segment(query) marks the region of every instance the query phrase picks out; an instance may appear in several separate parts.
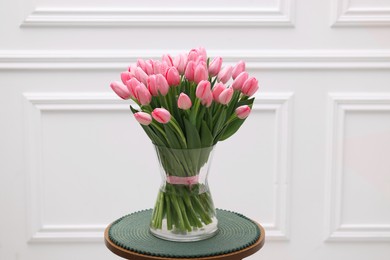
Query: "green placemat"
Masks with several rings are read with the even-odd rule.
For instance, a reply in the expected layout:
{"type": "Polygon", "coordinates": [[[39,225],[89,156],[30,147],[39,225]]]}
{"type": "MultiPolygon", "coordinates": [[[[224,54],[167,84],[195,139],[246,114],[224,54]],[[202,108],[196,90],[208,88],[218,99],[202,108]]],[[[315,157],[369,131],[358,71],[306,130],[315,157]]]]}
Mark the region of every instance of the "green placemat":
{"type": "Polygon", "coordinates": [[[255,243],[260,237],[260,230],[256,223],[240,214],[224,210],[217,209],[217,215],[219,232],[214,236],[205,240],[193,242],[173,242],[157,238],[149,232],[149,223],[151,218],[152,210],[147,210],[134,213],[123,217],[115,221],[111,226],[108,232],[109,238],[114,244],[120,247],[137,253],[154,256],[176,258],[190,258],[205,257],[226,254],[241,250],[255,243]]]}

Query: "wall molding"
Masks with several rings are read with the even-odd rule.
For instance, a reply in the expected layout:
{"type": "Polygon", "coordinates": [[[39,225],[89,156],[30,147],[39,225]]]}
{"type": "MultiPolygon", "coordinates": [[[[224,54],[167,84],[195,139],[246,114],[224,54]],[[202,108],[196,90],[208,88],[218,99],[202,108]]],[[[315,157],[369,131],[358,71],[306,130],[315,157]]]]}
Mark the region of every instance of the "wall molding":
{"type": "Polygon", "coordinates": [[[295,0],[279,0],[276,8],[240,8],[239,6],[227,8],[200,8],[159,8],[155,9],[147,8],[139,9],[141,8],[53,8],[37,7],[21,24],[22,27],[126,27],[196,27],[215,26],[219,27],[266,26],[293,26],[294,19],[293,10],[295,0]]]}
{"type": "Polygon", "coordinates": [[[253,111],[274,111],[276,119],[275,121],[276,137],[275,139],[276,143],[274,167],[276,174],[274,177],[275,190],[274,205],[275,205],[274,214],[275,218],[273,223],[262,223],[267,233],[267,240],[288,240],[290,231],[290,175],[292,155],[291,152],[291,118],[293,93],[264,93],[257,95],[253,107],[253,111]]]}
{"type": "Polygon", "coordinates": [[[46,112],[65,111],[107,111],[111,110],[126,111],[129,109],[127,104],[117,98],[113,94],[101,93],[24,93],[23,96],[25,131],[25,157],[26,159],[25,168],[28,178],[28,200],[29,237],[29,243],[35,243],[58,242],[101,242],[103,237],[104,228],[108,223],[97,225],[48,225],[44,223],[44,210],[43,203],[44,199],[43,186],[44,177],[42,167],[44,158],[42,148],[42,131],[41,127],[42,113],[46,112]]]}
{"type": "MultiPolygon", "coordinates": [[[[72,92],[58,93],[23,93],[25,132],[25,170],[29,179],[28,186],[28,199],[29,239],[29,243],[64,242],[101,242],[106,223],[95,225],[68,225],[64,224],[48,225],[44,223],[44,197],[43,186],[44,174],[42,168],[44,157],[42,149],[42,128],[41,124],[42,114],[46,112],[65,111],[129,111],[128,102],[121,100],[112,93],[76,93],[72,92]]],[[[263,93],[257,96],[253,109],[258,110],[275,111],[277,135],[275,167],[276,171],[275,182],[279,185],[275,185],[275,220],[271,223],[266,223],[267,239],[274,240],[288,240],[289,228],[289,209],[290,205],[289,184],[291,154],[290,139],[290,121],[292,93],[263,93]]]]}
{"type": "MultiPolygon", "coordinates": [[[[384,50],[302,50],[227,50],[223,51],[219,50],[211,50],[208,52],[210,56],[220,56],[224,58],[224,62],[229,63],[234,63],[240,60],[245,60],[248,68],[257,70],[278,69],[356,69],[390,69],[390,49],[384,50]]],[[[94,51],[84,50],[65,51],[65,50],[42,51],[34,50],[0,50],[0,70],[66,70],[73,69],[114,70],[122,70],[141,57],[145,59],[157,59],[161,58],[162,54],[167,52],[176,55],[182,51],[179,50],[143,50],[131,51],[119,50],[115,51],[99,50],[94,51]]]]}
{"type": "Polygon", "coordinates": [[[390,26],[390,8],[386,7],[381,8],[379,7],[366,7],[356,8],[350,6],[350,0],[333,0],[332,5],[332,26],[336,27],[343,26],[359,26],[363,27],[368,26],[390,26]]]}
{"type": "Polygon", "coordinates": [[[342,218],[341,214],[342,210],[343,178],[344,125],[346,113],[352,111],[390,111],[390,93],[330,93],[328,97],[328,136],[326,186],[326,241],[390,241],[390,224],[350,224],[342,223],[342,218]]]}

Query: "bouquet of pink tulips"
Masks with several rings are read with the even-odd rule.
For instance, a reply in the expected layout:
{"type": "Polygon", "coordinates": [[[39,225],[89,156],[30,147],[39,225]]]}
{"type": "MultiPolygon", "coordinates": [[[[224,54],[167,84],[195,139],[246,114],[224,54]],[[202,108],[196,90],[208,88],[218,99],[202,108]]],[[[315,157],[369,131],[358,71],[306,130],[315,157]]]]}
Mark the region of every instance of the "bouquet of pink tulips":
{"type": "MultiPolygon", "coordinates": [[[[189,178],[197,175],[200,168],[208,161],[208,155],[202,155],[198,152],[190,153],[185,156],[172,152],[168,152],[165,148],[182,149],[196,149],[213,147],[218,141],[225,140],[234,134],[240,127],[249,114],[254,100],[251,96],[259,89],[257,79],[248,75],[245,69],[245,64],[242,60],[234,66],[229,65],[222,67],[222,57],[216,57],[212,59],[208,58],[204,48],[197,48],[173,58],[169,55],[163,55],[161,60],[144,60],[140,59],[121,74],[121,81],[113,82],[110,87],[121,99],[131,99],[137,104],[139,108],[130,107],[135,117],[151,140],[156,146],[160,155],[160,162],[168,174],[173,176],[189,178]]],[[[176,228],[181,231],[190,231],[195,227],[200,227],[209,222],[208,208],[213,208],[212,201],[207,199],[207,195],[191,196],[187,198],[177,198],[174,194],[186,195],[188,190],[201,189],[195,185],[174,185],[167,183],[165,188],[176,191],[169,194],[162,194],[156,203],[161,206],[153,214],[152,224],[156,228],[161,228],[161,221],[170,212],[170,221],[168,218],[168,229],[176,228]],[[200,210],[193,207],[201,207],[200,210]],[[203,205],[199,206],[201,201],[203,205]]]]}

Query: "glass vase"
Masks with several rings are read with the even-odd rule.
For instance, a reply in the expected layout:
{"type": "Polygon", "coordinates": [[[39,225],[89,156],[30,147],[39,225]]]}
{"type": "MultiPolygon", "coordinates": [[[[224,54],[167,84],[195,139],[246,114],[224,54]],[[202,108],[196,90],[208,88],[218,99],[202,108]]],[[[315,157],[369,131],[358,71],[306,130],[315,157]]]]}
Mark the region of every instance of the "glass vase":
{"type": "Polygon", "coordinates": [[[202,240],[211,237],[217,233],[217,222],[216,214],[207,179],[210,162],[212,158],[213,147],[194,149],[173,149],[159,146],[155,146],[159,163],[162,181],[152,215],[150,226],[151,233],[157,237],[170,241],[187,242],[202,240]]]}

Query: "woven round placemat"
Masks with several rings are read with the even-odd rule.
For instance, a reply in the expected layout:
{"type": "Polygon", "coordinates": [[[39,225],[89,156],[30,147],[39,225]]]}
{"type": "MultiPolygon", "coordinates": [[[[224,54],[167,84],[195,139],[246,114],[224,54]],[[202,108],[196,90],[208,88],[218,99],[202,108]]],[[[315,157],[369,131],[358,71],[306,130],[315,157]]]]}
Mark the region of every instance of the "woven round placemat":
{"type": "Polygon", "coordinates": [[[217,209],[218,227],[218,233],[214,236],[205,240],[193,242],[173,242],[157,238],[149,232],[149,226],[152,210],[146,210],[130,214],[117,220],[109,227],[108,234],[110,240],[119,247],[141,254],[160,257],[177,258],[194,258],[214,256],[226,254],[238,251],[253,245],[260,238],[261,232],[257,224],[251,220],[240,214],[224,210],[217,209]]]}

